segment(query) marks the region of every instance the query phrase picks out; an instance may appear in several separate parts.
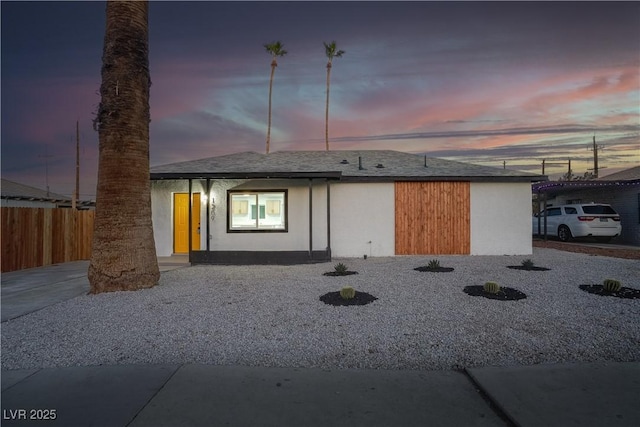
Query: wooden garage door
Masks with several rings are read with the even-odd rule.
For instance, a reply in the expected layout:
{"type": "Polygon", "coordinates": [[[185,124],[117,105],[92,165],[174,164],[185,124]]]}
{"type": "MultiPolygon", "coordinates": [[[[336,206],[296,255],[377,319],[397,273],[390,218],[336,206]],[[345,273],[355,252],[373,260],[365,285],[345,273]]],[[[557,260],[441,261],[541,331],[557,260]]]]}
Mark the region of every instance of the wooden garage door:
{"type": "Polygon", "coordinates": [[[449,254],[470,254],[470,182],[395,182],[395,251],[396,255],[449,254]]]}

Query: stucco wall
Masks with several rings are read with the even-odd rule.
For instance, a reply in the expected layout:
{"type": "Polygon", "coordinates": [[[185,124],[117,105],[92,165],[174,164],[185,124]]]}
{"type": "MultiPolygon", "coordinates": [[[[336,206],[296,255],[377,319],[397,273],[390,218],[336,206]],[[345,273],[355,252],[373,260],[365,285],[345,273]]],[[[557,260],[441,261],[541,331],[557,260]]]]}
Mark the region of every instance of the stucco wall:
{"type": "MultiPolygon", "coordinates": [[[[152,218],[157,256],[170,256],[173,252],[173,193],[188,193],[188,181],[184,180],[161,180],[159,181],[152,181],[151,186],[152,218]]],[[[206,216],[206,207],[204,199],[201,208],[201,220],[202,230],[200,236],[200,247],[204,249],[206,244],[204,227],[206,216]]],[[[192,192],[204,194],[204,185],[198,181],[193,181],[192,192]]]]}
{"type": "MultiPolygon", "coordinates": [[[[243,250],[266,251],[309,250],[309,195],[308,180],[254,180],[250,181],[231,183],[227,181],[218,182],[220,186],[216,199],[221,201],[216,204],[216,216],[211,224],[212,228],[211,250],[243,250]],[[288,193],[288,232],[276,232],[262,233],[258,232],[242,233],[227,233],[227,193],[228,189],[239,190],[255,190],[286,189],[288,193]]],[[[324,189],[324,183],[315,182],[312,189],[313,201],[313,249],[326,249],[326,193],[324,189]]]]}
{"type": "MultiPolygon", "coordinates": [[[[211,191],[206,200],[202,196],[201,215],[201,234],[200,249],[206,251],[206,204],[210,203],[209,222],[210,250],[247,250],[260,251],[309,250],[309,180],[211,180],[211,191]],[[288,232],[253,233],[227,233],[227,190],[237,190],[253,190],[286,189],[288,193],[288,232]]],[[[154,234],[158,256],[167,256],[173,253],[173,192],[188,192],[188,182],[184,180],[152,181],[152,203],[154,234]]],[[[326,183],[315,179],[312,192],[313,200],[313,250],[324,250],[327,245],[326,214],[326,183]]],[[[206,180],[193,180],[192,191],[205,195],[206,180]]]]}
{"type": "Polygon", "coordinates": [[[332,257],[361,257],[365,254],[369,256],[393,256],[395,252],[395,223],[394,200],[394,183],[340,183],[331,185],[331,239],[332,257]]]}
{"type": "MultiPolygon", "coordinates": [[[[201,250],[206,250],[206,203],[210,203],[210,250],[263,250],[309,250],[309,192],[307,180],[211,180],[212,189],[208,199],[201,204],[201,250]],[[288,233],[227,233],[227,193],[228,189],[288,189],[288,233]]],[[[331,248],[333,257],[391,256],[395,255],[395,228],[394,183],[332,183],[330,191],[331,227],[331,248]]],[[[471,183],[471,255],[531,254],[531,195],[529,183],[471,183]]],[[[157,255],[168,256],[173,252],[173,192],[188,192],[188,181],[153,181],[152,186],[152,203],[154,233],[157,255]]],[[[313,187],[313,250],[324,250],[327,245],[326,214],[327,210],[326,185],[325,181],[315,180],[313,187]]],[[[204,194],[205,181],[194,180],[192,191],[204,194]]]]}
{"type": "Polygon", "coordinates": [[[532,253],[531,206],[531,183],[475,183],[471,182],[471,255],[527,255],[532,253]]]}

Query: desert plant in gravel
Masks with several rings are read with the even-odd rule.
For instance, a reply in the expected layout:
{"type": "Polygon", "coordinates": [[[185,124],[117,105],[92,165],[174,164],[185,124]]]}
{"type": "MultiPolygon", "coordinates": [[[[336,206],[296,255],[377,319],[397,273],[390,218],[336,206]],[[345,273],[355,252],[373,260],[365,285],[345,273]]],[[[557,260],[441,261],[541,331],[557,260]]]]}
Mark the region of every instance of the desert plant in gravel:
{"type": "Polygon", "coordinates": [[[438,260],[437,259],[434,259],[430,260],[427,266],[428,268],[433,269],[438,269],[440,268],[440,264],[438,260]]]}
{"type": "Polygon", "coordinates": [[[334,268],[335,272],[340,275],[344,275],[347,273],[348,269],[348,268],[345,264],[341,263],[339,263],[334,266],[334,268]]]}
{"type": "Polygon", "coordinates": [[[535,266],[533,261],[530,259],[526,259],[522,261],[521,261],[520,265],[517,265],[507,266],[507,268],[518,270],[531,271],[547,271],[550,269],[548,268],[535,266]]]}
{"type": "Polygon", "coordinates": [[[447,267],[441,267],[439,260],[435,259],[431,259],[426,266],[422,266],[420,267],[414,268],[414,270],[422,272],[450,272],[454,270],[453,268],[447,267]]]}
{"type": "Polygon", "coordinates": [[[522,267],[527,268],[525,269],[530,269],[534,267],[534,262],[530,259],[526,259],[521,262],[522,267]]]}
{"type": "Polygon", "coordinates": [[[348,275],[359,274],[355,271],[349,271],[347,266],[343,263],[339,263],[334,266],[334,270],[329,272],[323,273],[326,276],[346,276],[348,275]]]}
{"type": "Polygon", "coordinates": [[[620,281],[613,279],[605,279],[603,282],[603,289],[609,292],[616,292],[620,291],[621,287],[621,285],[620,281]]]}
{"type": "Polygon", "coordinates": [[[483,287],[484,291],[491,294],[497,294],[500,290],[500,286],[495,282],[486,282],[483,287]]]}
{"type": "Polygon", "coordinates": [[[340,295],[342,299],[349,300],[354,298],[356,293],[356,292],[354,288],[350,286],[344,286],[340,291],[340,295]]]}

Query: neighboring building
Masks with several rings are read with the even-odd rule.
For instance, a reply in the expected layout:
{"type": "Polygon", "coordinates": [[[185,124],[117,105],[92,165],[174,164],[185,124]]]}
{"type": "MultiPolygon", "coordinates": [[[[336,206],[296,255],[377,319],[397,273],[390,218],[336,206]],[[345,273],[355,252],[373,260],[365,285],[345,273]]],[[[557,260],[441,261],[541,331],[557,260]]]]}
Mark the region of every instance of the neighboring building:
{"type": "MultiPolygon", "coordinates": [[[[0,207],[21,207],[44,208],[70,208],[73,202],[69,197],[11,181],[3,178],[1,181],[0,194],[1,192],[0,207]]],[[[77,205],[79,209],[88,209],[95,207],[95,202],[91,201],[79,201],[77,205]]]]}
{"type": "Polygon", "coordinates": [[[63,195],[49,192],[33,187],[14,182],[6,179],[1,179],[1,185],[0,189],[1,195],[1,202],[0,206],[5,207],[29,207],[52,208],[58,207],[62,204],[66,204],[71,202],[70,198],[63,195]]]}
{"type": "Polygon", "coordinates": [[[153,223],[157,254],[161,256],[189,252],[191,263],[237,264],[266,263],[295,263],[328,261],[333,257],[348,257],[410,255],[469,254],[476,255],[531,254],[531,182],[546,178],[538,175],[474,165],[393,151],[286,151],[267,154],[248,152],[151,167],[153,223]]]}
{"type": "Polygon", "coordinates": [[[589,203],[591,202],[609,204],[620,214],[622,227],[622,234],[611,242],[630,244],[640,246],[640,165],[626,170],[593,180],[579,181],[555,181],[541,182],[533,184],[533,192],[539,194],[539,200],[544,200],[545,196],[547,206],[556,206],[566,204],[589,203]]]}

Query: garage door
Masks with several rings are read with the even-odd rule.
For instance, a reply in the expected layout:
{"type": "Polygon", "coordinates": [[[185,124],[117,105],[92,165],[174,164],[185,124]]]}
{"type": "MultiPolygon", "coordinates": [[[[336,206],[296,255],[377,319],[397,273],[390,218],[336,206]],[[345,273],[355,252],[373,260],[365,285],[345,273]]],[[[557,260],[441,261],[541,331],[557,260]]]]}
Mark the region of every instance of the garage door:
{"type": "Polygon", "coordinates": [[[470,254],[470,182],[395,182],[395,254],[400,255],[407,255],[470,254]]]}

